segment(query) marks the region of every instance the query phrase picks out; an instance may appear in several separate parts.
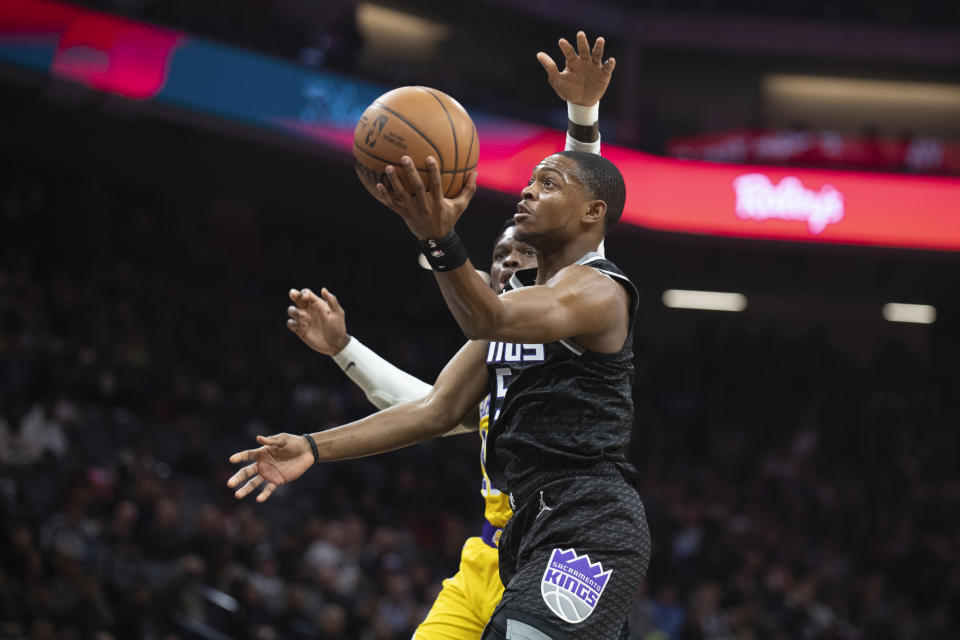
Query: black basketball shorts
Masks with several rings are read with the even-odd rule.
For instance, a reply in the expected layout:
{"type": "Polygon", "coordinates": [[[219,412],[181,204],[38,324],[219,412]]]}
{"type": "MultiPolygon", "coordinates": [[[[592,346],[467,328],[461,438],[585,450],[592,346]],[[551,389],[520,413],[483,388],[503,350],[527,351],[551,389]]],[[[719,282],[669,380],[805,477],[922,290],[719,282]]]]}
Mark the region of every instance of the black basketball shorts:
{"type": "Polygon", "coordinates": [[[646,575],[651,553],[651,542],[642,503],[635,489],[619,477],[565,477],[546,483],[527,496],[505,528],[499,546],[501,579],[506,586],[502,599],[484,633],[483,640],[563,640],[567,639],[614,640],[622,636],[628,613],[636,598],[638,587],[646,575]]]}

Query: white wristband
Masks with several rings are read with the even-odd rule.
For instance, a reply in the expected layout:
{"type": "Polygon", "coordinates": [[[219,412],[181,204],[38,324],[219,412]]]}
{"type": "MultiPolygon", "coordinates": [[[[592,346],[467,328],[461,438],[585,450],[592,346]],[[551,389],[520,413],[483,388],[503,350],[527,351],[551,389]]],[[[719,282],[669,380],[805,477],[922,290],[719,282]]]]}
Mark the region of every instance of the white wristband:
{"type": "Polygon", "coordinates": [[[393,405],[422,398],[431,390],[430,385],[404,372],[379,356],[354,337],[351,337],[346,346],[332,358],[354,383],[362,389],[370,402],[380,409],[384,409],[393,405]]]}
{"type": "Polygon", "coordinates": [[[570,151],[581,151],[600,155],[601,151],[601,140],[600,136],[593,142],[583,142],[572,137],[568,132],[566,136],[566,141],[565,150],[570,151]]]}
{"type": "Polygon", "coordinates": [[[347,343],[339,352],[330,357],[343,369],[351,363],[351,357],[358,349],[359,341],[350,336],[349,335],[347,343]]]}
{"type": "Polygon", "coordinates": [[[586,106],[580,105],[567,101],[568,116],[569,120],[575,124],[583,126],[593,126],[599,119],[599,101],[591,106],[586,106]]]}

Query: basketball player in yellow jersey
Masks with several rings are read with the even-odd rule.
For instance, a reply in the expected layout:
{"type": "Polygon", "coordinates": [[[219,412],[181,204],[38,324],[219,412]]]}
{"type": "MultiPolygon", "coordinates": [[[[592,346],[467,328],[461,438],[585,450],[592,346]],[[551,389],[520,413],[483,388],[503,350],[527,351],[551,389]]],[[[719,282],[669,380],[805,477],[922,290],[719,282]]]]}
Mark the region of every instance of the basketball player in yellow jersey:
{"type": "MultiPolygon", "coordinates": [[[[446,640],[479,639],[504,590],[500,579],[497,547],[502,530],[513,514],[507,497],[492,485],[485,469],[490,397],[480,404],[478,429],[481,441],[481,493],[485,502],[485,521],[481,535],[467,539],[462,550],[459,571],[443,583],[443,587],[426,618],[417,628],[413,640],[446,640]]],[[[347,333],[344,311],[333,294],[324,288],[319,296],[308,289],[290,291],[289,328],[314,350],[330,356],[378,409],[421,398],[430,391],[430,385],[396,368],[347,333]]],[[[598,104],[609,83],[614,64],[612,59],[602,64],[604,40],[599,37],[591,50],[585,34],[580,31],[577,35],[577,50],[563,38],[558,42],[567,62],[562,73],[548,54],[540,53],[536,56],[547,72],[549,83],[568,105],[567,149],[599,153],[598,104]]],[[[515,271],[537,267],[534,248],[515,239],[512,217],[504,226],[494,245],[490,271],[491,288],[499,294],[515,271]]],[[[464,433],[473,428],[459,425],[446,435],[464,433]]]]}
{"type": "MultiPolygon", "coordinates": [[[[502,595],[503,587],[499,577],[497,544],[503,528],[512,515],[507,496],[492,486],[485,470],[486,438],[489,422],[489,397],[480,404],[479,431],[481,442],[481,493],[485,502],[485,520],[481,536],[468,538],[463,546],[459,570],[453,577],[446,580],[426,619],[420,624],[414,636],[415,640],[479,639],[484,627],[502,595]]],[[[430,385],[398,369],[347,333],[344,311],[333,294],[324,288],[319,296],[308,289],[289,291],[294,304],[289,311],[288,325],[310,348],[330,356],[378,409],[423,397],[429,392],[430,385]]],[[[499,293],[515,271],[536,267],[536,253],[529,245],[516,241],[511,218],[495,242],[490,272],[492,288],[499,293]]],[[[466,433],[469,427],[459,426],[446,435],[466,433]]]]}

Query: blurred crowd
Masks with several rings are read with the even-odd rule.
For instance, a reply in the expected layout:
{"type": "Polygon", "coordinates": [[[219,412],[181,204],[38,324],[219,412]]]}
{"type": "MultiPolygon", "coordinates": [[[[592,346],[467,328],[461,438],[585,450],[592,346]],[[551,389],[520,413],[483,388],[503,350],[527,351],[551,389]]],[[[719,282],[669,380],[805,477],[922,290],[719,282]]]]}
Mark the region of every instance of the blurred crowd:
{"type": "Polygon", "coordinates": [[[956,399],[960,384],[955,371],[916,361],[898,344],[881,345],[872,362],[857,365],[839,354],[817,330],[793,340],[770,328],[746,334],[735,324],[711,328],[641,364],[635,457],[645,478],[642,490],[655,543],[647,593],[642,595],[633,617],[635,637],[773,639],[840,638],[951,638],[960,633],[960,513],[952,507],[960,496],[960,477],[954,460],[958,444],[956,399]]]}
{"type": "MultiPolygon", "coordinates": [[[[405,369],[430,380],[459,342],[428,277],[415,284],[347,268],[331,242],[322,250],[295,250],[291,238],[318,236],[308,220],[278,222],[260,212],[202,203],[190,209],[165,200],[163,195],[71,178],[6,172],[0,193],[0,638],[241,638],[408,639],[446,577],[455,572],[463,539],[480,531],[476,440],[471,436],[447,438],[383,456],[317,467],[265,504],[236,501],[226,487],[229,453],[250,446],[256,433],[300,433],[342,423],[369,413],[367,401],[327,359],[306,349],[283,326],[286,288],[336,281],[351,332],[405,369]]],[[[956,469],[958,376],[891,343],[866,364],[849,360],[816,331],[789,338],[776,330],[707,323],[698,334],[667,345],[638,330],[637,426],[631,455],[638,467],[655,549],[651,569],[630,618],[632,639],[643,640],[947,639],[960,634],[960,474],[956,469]]],[[[367,234],[365,249],[387,251],[389,239],[367,234]]]]}

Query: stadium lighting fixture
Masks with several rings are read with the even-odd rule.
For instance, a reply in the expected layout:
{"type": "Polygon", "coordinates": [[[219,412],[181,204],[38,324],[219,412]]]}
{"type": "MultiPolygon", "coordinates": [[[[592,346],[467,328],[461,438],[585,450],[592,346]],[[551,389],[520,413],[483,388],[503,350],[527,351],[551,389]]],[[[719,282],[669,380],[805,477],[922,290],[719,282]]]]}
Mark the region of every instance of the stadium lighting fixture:
{"type": "Polygon", "coordinates": [[[428,58],[434,54],[436,45],[448,38],[453,31],[448,25],[403,11],[368,2],[360,2],[357,6],[357,27],[365,39],[365,55],[371,55],[371,51],[377,55],[395,59],[400,55],[417,59],[428,58]]]}
{"type": "Polygon", "coordinates": [[[888,303],[883,305],[881,311],[885,320],[892,322],[896,322],[926,324],[931,324],[935,322],[937,313],[936,308],[930,305],[897,303],[888,303]]]}
{"type": "Polygon", "coordinates": [[[747,298],[740,293],[671,289],[667,289],[662,295],[662,300],[664,305],[671,308],[678,308],[738,312],[743,311],[747,305],[747,298]]]}
{"type": "Polygon", "coordinates": [[[892,101],[927,106],[960,106],[960,85],[928,82],[875,80],[863,78],[848,78],[804,75],[770,74],[763,79],[765,88],[779,95],[807,97],[814,99],[863,99],[875,101],[892,101]]]}

